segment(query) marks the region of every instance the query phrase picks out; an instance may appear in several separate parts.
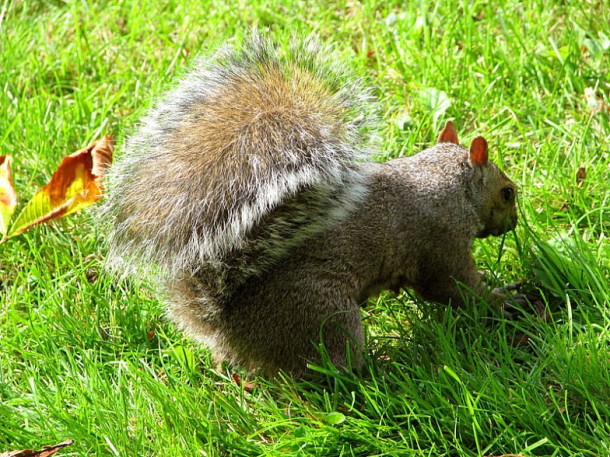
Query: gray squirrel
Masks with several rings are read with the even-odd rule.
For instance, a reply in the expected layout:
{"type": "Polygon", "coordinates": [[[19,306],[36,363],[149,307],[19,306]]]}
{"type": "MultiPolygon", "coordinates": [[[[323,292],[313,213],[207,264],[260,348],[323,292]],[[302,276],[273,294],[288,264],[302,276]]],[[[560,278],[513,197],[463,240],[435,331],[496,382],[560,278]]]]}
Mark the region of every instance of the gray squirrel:
{"type": "Polygon", "coordinates": [[[460,146],[452,121],[447,123],[436,145],[413,156],[380,163],[371,162],[375,109],[370,90],[327,48],[312,39],[301,40],[286,49],[267,37],[253,33],[240,44],[228,45],[198,62],[176,87],[163,96],[126,143],[123,154],[110,170],[104,213],[109,221],[109,260],[126,270],[154,264],[161,272],[167,293],[168,314],[185,332],[208,346],[217,362],[224,360],[270,376],[282,370],[298,378],[319,355],[316,345],[322,341],[331,361],[338,366],[360,365],[364,338],[360,308],[368,297],[384,289],[412,288],[427,301],[460,304],[463,300],[460,284],[498,304],[506,298],[500,293],[487,291],[470,253],[475,238],[502,234],[516,226],[515,186],[488,158],[488,144],[481,136],[474,139],[469,148],[460,146]]]}

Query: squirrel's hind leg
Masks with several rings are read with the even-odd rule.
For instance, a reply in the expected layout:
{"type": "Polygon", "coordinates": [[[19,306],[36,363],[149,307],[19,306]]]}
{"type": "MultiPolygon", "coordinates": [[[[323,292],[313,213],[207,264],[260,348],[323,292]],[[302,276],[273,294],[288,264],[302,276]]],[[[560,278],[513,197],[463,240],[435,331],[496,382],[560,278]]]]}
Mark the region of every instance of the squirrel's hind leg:
{"type": "Polygon", "coordinates": [[[274,287],[253,287],[236,297],[234,302],[227,311],[223,335],[232,351],[240,360],[248,362],[246,366],[257,366],[266,374],[274,374],[281,370],[299,379],[306,371],[308,363],[320,363],[320,354],[316,346],[322,343],[330,360],[335,366],[343,368],[349,364],[354,368],[359,369],[362,363],[361,353],[364,341],[361,312],[357,303],[351,301],[336,290],[325,293],[312,293],[310,288],[306,296],[296,283],[288,281],[274,287]]]}
{"type": "Polygon", "coordinates": [[[203,343],[210,349],[216,364],[226,361],[253,371],[273,376],[281,370],[297,378],[301,377],[307,369],[307,363],[320,363],[320,352],[316,346],[322,344],[331,363],[337,367],[345,368],[349,365],[358,370],[362,364],[361,352],[364,344],[364,335],[360,308],[357,303],[337,290],[321,290],[326,288],[300,288],[297,281],[283,280],[273,286],[269,282],[252,280],[228,301],[222,303],[212,297],[203,287],[202,283],[193,277],[184,277],[169,284],[168,316],[190,336],[203,343]]]}

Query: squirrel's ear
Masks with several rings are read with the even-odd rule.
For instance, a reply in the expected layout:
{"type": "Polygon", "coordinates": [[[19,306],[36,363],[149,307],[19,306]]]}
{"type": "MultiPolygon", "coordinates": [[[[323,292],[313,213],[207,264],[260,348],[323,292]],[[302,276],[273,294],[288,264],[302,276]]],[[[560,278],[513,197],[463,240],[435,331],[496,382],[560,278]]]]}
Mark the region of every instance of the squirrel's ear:
{"type": "Polygon", "coordinates": [[[473,165],[483,166],[488,163],[488,145],[486,140],[481,136],[477,136],[472,142],[470,146],[470,160],[473,165]]]}
{"type": "Polygon", "coordinates": [[[455,144],[459,144],[457,133],[453,123],[450,119],[446,124],[443,130],[437,139],[437,143],[446,142],[454,143],[455,144]]]}

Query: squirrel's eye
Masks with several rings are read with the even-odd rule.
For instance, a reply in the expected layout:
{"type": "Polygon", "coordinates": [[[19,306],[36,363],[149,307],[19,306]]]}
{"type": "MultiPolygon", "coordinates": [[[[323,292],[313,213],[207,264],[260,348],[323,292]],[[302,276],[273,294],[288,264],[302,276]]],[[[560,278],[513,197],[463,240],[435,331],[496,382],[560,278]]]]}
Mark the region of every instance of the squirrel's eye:
{"type": "Polygon", "coordinates": [[[501,192],[502,196],[505,202],[509,203],[513,203],[515,195],[514,190],[510,187],[506,187],[501,190],[501,192]]]}

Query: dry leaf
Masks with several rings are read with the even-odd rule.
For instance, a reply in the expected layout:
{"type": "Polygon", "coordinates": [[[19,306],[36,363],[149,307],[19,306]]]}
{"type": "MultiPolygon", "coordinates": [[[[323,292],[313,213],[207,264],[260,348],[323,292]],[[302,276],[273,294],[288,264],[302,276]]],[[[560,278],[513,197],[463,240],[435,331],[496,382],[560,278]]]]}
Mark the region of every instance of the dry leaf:
{"type": "Polygon", "coordinates": [[[49,445],[45,446],[40,450],[34,450],[28,449],[13,451],[5,452],[0,455],[0,457],[48,457],[54,454],[59,450],[73,443],[73,440],[67,440],[52,446],[49,445]]]}
{"type": "Polygon", "coordinates": [[[579,167],[576,174],[576,180],[577,186],[581,187],[583,182],[586,178],[587,172],[586,173],[586,168],[582,167],[579,167]]]}
{"type": "Polygon", "coordinates": [[[586,103],[589,114],[594,115],[598,114],[601,111],[607,108],[603,101],[597,94],[594,88],[589,87],[585,89],[584,94],[584,98],[586,103]]]}
{"type": "Polygon", "coordinates": [[[236,373],[232,373],[232,377],[237,386],[242,386],[243,384],[244,391],[250,393],[254,390],[255,384],[256,383],[252,381],[242,382],[238,374],[236,373]]]}
{"type": "Polygon", "coordinates": [[[10,237],[18,235],[34,225],[67,215],[90,205],[101,198],[104,191],[103,180],[106,170],[111,162],[114,145],[112,136],[107,136],[99,140],[65,158],[59,166],[48,183],[39,190],[21,212],[13,224],[8,235],[10,237]]]}
{"type": "Polygon", "coordinates": [[[11,155],[0,156],[0,235],[4,236],[7,235],[11,218],[17,204],[17,195],[13,185],[11,173],[11,155]]]}

